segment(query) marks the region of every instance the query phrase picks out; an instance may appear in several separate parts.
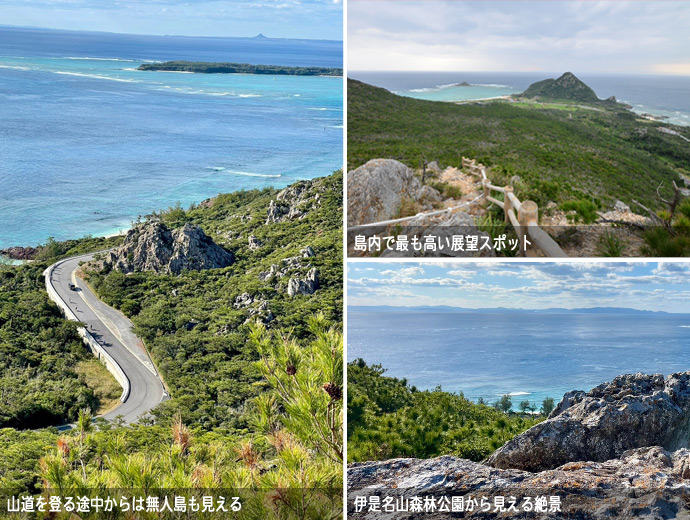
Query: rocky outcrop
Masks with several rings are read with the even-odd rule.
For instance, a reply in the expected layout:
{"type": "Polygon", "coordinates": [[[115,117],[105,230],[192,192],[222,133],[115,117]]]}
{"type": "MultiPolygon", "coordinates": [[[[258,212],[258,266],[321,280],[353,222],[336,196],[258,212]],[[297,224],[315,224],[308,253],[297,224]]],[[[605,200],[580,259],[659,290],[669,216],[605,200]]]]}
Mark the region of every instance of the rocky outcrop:
{"type": "Polygon", "coordinates": [[[274,277],[279,279],[296,270],[303,268],[311,268],[312,264],[308,262],[304,265],[303,260],[315,257],[316,254],[311,246],[307,246],[300,250],[300,256],[287,257],[281,260],[280,265],[276,264],[272,264],[268,270],[259,272],[258,277],[260,281],[267,281],[274,277]]]}
{"type": "MultiPolygon", "coordinates": [[[[257,319],[267,324],[271,322],[274,318],[273,312],[269,309],[269,302],[264,295],[253,296],[246,292],[236,297],[233,306],[236,309],[248,309],[249,318],[245,322],[251,321],[251,319],[257,319]]],[[[227,333],[227,329],[220,333],[227,333]]]]}
{"type": "Polygon", "coordinates": [[[33,247],[24,247],[16,246],[4,249],[0,249],[0,256],[4,256],[12,260],[33,260],[36,256],[38,252],[38,249],[33,247]]]}
{"type": "Polygon", "coordinates": [[[260,240],[253,235],[248,236],[248,248],[251,250],[255,250],[260,248],[262,244],[260,240]]]}
{"type": "Polygon", "coordinates": [[[350,464],[348,468],[348,519],[409,519],[413,518],[436,519],[464,518],[491,519],[497,518],[526,519],[568,518],[586,520],[621,518],[661,519],[674,518],[688,518],[686,498],[690,490],[690,451],[685,449],[674,452],[655,446],[626,451],[618,458],[604,462],[576,462],[538,473],[533,473],[512,469],[498,469],[474,462],[449,456],[426,460],[404,459],[350,464]],[[387,513],[365,510],[358,512],[355,506],[357,497],[375,496],[382,505],[385,496],[397,499],[421,497],[423,505],[427,497],[438,501],[440,497],[462,497],[464,512],[435,511],[416,515],[408,512],[387,513]],[[494,510],[495,501],[504,501],[506,509],[511,503],[511,496],[515,499],[515,509],[500,513],[494,510]],[[482,510],[481,503],[490,504],[488,510],[482,510]],[[474,500],[471,512],[467,510],[469,502],[474,500]],[[533,505],[528,512],[523,505],[527,503],[533,505]],[[542,501],[539,510],[535,510],[538,499],[542,501]]]}
{"type": "Polygon", "coordinates": [[[581,461],[604,461],[620,457],[625,451],[636,448],[658,445],[670,451],[690,447],[690,372],[669,375],[666,379],[661,374],[651,375],[639,374],[618,376],[611,382],[600,385],[589,392],[570,392],[546,420],[512,439],[488,458],[487,463],[493,467],[538,471],[552,469],[568,462],[581,461]]]}
{"type": "Polygon", "coordinates": [[[423,210],[431,209],[430,203],[441,200],[440,193],[429,186],[423,186],[415,176],[412,170],[398,161],[390,159],[374,159],[348,173],[347,182],[348,206],[347,223],[351,226],[376,222],[393,218],[399,211],[404,200],[410,200],[421,205],[423,210]]]}
{"type": "Polygon", "coordinates": [[[311,295],[318,289],[319,285],[318,271],[315,267],[308,271],[306,278],[290,278],[288,282],[287,292],[290,297],[293,297],[299,294],[306,295],[311,295]]]}
{"type": "Polygon", "coordinates": [[[127,232],[123,244],[109,253],[101,260],[102,266],[107,266],[126,273],[144,271],[178,274],[185,270],[200,270],[227,267],[233,262],[232,254],[216,244],[198,226],[188,223],[179,229],[171,230],[164,224],[158,221],[153,221],[135,226],[127,232]]]}
{"type": "Polygon", "coordinates": [[[312,181],[300,181],[287,187],[278,193],[275,199],[270,201],[267,211],[267,218],[265,223],[268,224],[290,220],[301,219],[307,216],[310,211],[321,203],[321,193],[312,189],[315,183],[312,181]]]}

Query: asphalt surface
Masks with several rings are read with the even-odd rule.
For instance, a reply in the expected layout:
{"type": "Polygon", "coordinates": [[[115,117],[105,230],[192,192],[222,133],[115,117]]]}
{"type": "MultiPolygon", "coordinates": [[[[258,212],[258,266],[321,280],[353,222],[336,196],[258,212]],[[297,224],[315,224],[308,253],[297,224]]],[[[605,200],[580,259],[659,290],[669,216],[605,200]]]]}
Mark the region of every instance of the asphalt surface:
{"type": "Polygon", "coordinates": [[[161,379],[157,374],[140,339],[132,333],[132,323],[118,311],[109,307],[99,300],[82,280],[73,275],[79,267],[79,263],[91,260],[94,255],[85,255],[61,261],[55,265],[49,281],[60,297],[75,313],[79,320],[85,324],[88,330],[120,366],[129,379],[131,387],[129,395],[126,400],[100,417],[110,421],[120,417],[127,425],[145,416],[163,400],[168,398],[161,379]],[[70,289],[69,283],[74,283],[77,287],[76,291],[70,289]]]}

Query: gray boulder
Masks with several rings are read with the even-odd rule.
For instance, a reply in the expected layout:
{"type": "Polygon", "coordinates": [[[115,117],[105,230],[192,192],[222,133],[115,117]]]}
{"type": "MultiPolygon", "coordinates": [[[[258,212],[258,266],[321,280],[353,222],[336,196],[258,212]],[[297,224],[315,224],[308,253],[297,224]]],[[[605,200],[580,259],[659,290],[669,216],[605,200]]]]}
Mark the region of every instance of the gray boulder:
{"type": "Polygon", "coordinates": [[[392,159],[374,159],[356,169],[349,172],[347,178],[348,211],[347,216],[347,222],[349,226],[376,222],[392,218],[399,212],[403,199],[410,199],[419,203],[427,203],[427,199],[433,192],[437,198],[439,193],[428,187],[423,188],[419,180],[414,176],[414,172],[404,164],[392,159]]]}
{"type": "Polygon", "coordinates": [[[538,424],[509,441],[490,456],[486,463],[494,467],[538,471],[548,470],[573,461],[604,461],[620,457],[626,450],[657,445],[672,451],[690,446],[690,372],[669,375],[666,379],[660,374],[651,375],[639,374],[617,376],[613,381],[598,386],[589,392],[570,392],[554,410],[547,420],[538,424]]]}
{"type": "Polygon", "coordinates": [[[199,270],[226,267],[233,263],[233,255],[213,242],[198,226],[187,222],[182,228],[171,230],[158,220],[137,225],[128,231],[122,245],[107,254],[101,262],[101,266],[108,265],[114,269],[127,273],[141,271],[151,271],[178,274],[184,270],[199,270]]]}
{"type": "Polygon", "coordinates": [[[253,235],[248,236],[248,248],[251,250],[255,250],[260,248],[262,244],[260,240],[253,235]]]}
{"type": "Polygon", "coordinates": [[[673,518],[688,518],[686,499],[690,489],[690,451],[684,449],[673,453],[656,446],[627,451],[618,458],[602,462],[585,462],[569,463],[554,469],[533,473],[512,469],[497,469],[483,464],[448,456],[425,460],[415,459],[398,459],[350,464],[347,471],[348,489],[348,518],[355,520],[405,520],[413,518],[438,519],[464,518],[483,519],[509,518],[514,519],[553,519],[608,520],[614,518],[657,520],[673,518]],[[483,501],[485,497],[491,507],[486,511],[479,507],[463,513],[438,510],[417,515],[407,512],[382,513],[365,508],[359,512],[355,506],[357,498],[374,496],[381,504],[386,496],[395,500],[432,497],[437,501],[442,497],[462,497],[465,505],[471,500],[483,501]],[[544,497],[546,512],[526,511],[521,507],[528,497],[533,507],[539,497],[544,497]],[[516,511],[496,512],[493,508],[496,499],[502,500],[507,508],[511,496],[516,498],[516,511]],[[558,502],[559,511],[549,510],[554,499],[558,502]]]}
{"type": "Polygon", "coordinates": [[[311,295],[319,288],[318,269],[313,268],[308,271],[306,278],[302,279],[298,278],[290,278],[288,282],[287,292],[290,297],[293,297],[299,294],[306,295],[311,295]]]}

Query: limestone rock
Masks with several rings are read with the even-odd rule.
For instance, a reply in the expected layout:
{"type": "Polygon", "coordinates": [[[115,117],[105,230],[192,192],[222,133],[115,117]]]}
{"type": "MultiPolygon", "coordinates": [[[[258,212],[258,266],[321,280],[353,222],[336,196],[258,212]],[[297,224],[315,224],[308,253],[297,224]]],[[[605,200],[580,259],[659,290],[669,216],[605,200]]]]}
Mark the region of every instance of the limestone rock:
{"type": "Polygon", "coordinates": [[[301,250],[300,253],[301,254],[303,258],[315,257],[316,256],[314,251],[312,247],[311,246],[307,246],[301,250]]]}
{"type": "Polygon", "coordinates": [[[128,231],[122,245],[105,255],[101,263],[126,273],[144,271],[178,274],[184,270],[198,270],[227,267],[234,261],[232,254],[216,244],[197,226],[187,222],[181,229],[171,230],[158,220],[137,225],[128,231]]]}
{"type": "Polygon", "coordinates": [[[395,160],[389,159],[374,159],[356,169],[349,172],[347,178],[348,211],[347,218],[349,226],[376,222],[393,218],[399,210],[403,200],[408,199],[418,202],[424,202],[434,191],[437,197],[439,193],[429,187],[423,187],[410,168],[395,160]]]}
{"type": "Polygon", "coordinates": [[[316,268],[311,268],[307,274],[306,278],[302,279],[298,278],[291,278],[288,282],[287,292],[290,297],[293,297],[299,294],[310,295],[314,293],[319,288],[318,271],[316,268]]]}
{"type": "Polygon", "coordinates": [[[626,450],[657,445],[672,451],[690,446],[690,372],[670,374],[665,380],[662,375],[630,374],[616,377],[613,381],[598,386],[589,392],[570,392],[554,410],[547,420],[534,426],[511,440],[491,455],[486,463],[494,467],[538,471],[548,470],[569,462],[582,461],[604,461],[620,457],[626,450]]]}
{"type": "Polygon", "coordinates": [[[431,161],[426,165],[426,169],[437,174],[441,173],[442,170],[439,165],[437,161],[431,161]]]}
{"type": "Polygon", "coordinates": [[[621,201],[617,200],[614,206],[614,211],[617,212],[628,212],[630,211],[630,207],[621,201]]]}
{"type": "Polygon", "coordinates": [[[690,490],[690,451],[685,449],[671,453],[655,446],[626,451],[618,458],[602,462],[585,462],[569,463],[550,470],[534,473],[511,469],[498,469],[468,460],[447,456],[427,460],[403,459],[349,464],[348,469],[348,518],[378,520],[409,519],[418,517],[406,512],[385,514],[367,511],[355,512],[355,498],[359,496],[399,497],[461,497],[480,500],[485,496],[492,505],[494,497],[505,497],[506,507],[510,496],[517,498],[518,512],[498,514],[492,511],[485,512],[477,508],[471,513],[451,513],[438,511],[418,516],[427,519],[471,518],[476,519],[508,518],[512,519],[575,518],[585,520],[628,518],[655,520],[670,518],[689,518],[685,498],[690,490]],[[539,496],[556,497],[560,502],[560,513],[538,514],[533,511],[527,512],[519,508],[525,497],[531,497],[533,505],[539,496]]]}
{"type": "Polygon", "coordinates": [[[260,248],[262,244],[260,240],[253,235],[248,236],[248,246],[250,250],[255,250],[260,248]]]}
{"type": "Polygon", "coordinates": [[[254,299],[252,297],[249,293],[245,292],[238,296],[236,298],[233,304],[233,308],[239,309],[247,307],[253,303],[254,303],[254,299]]]}
{"type": "Polygon", "coordinates": [[[314,181],[299,181],[289,186],[282,190],[277,194],[275,199],[270,202],[267,212],[267,217],[266,224],[274,223],[289,220],[301,219],[307,216],[311,208],[318,206],[321,202],[321,198],[318,190],[313,189],[315,185],[314,181]]]}

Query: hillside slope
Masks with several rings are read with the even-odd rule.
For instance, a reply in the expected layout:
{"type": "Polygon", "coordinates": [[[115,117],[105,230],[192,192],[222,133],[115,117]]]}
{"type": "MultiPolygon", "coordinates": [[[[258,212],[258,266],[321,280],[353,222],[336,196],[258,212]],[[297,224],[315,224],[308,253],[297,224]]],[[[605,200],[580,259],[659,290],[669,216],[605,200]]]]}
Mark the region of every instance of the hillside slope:
{"type": "Polygon", "coordinates": [[[445,165],[460,166],[462,156],[473,158],[490,167],[495,184],[507,183],[517,174],[526,185],[520,194],[520,200],[529,199],[541,204],[591,198],[601,209],[610,209],[617,199],[632,205],[632,198],[657,209],[656,188],[662,183],[661,193],[668,196],[672,180],[679,180],[681,174],[690,175],[690,150],[681,136],[690,138],[690,128],[673,127],[682,136],[669,134],[659,130],[666,125],[636,119],[634,114],[618,105],[581,108],[575,105],[544,105],[498,101],[457,104],[419,100],[397,96],[386,90],[348,79],[348,168],[353,169],[375,158],[395,158],[416,169],[424,161],[436,160],[445,165]]]}

